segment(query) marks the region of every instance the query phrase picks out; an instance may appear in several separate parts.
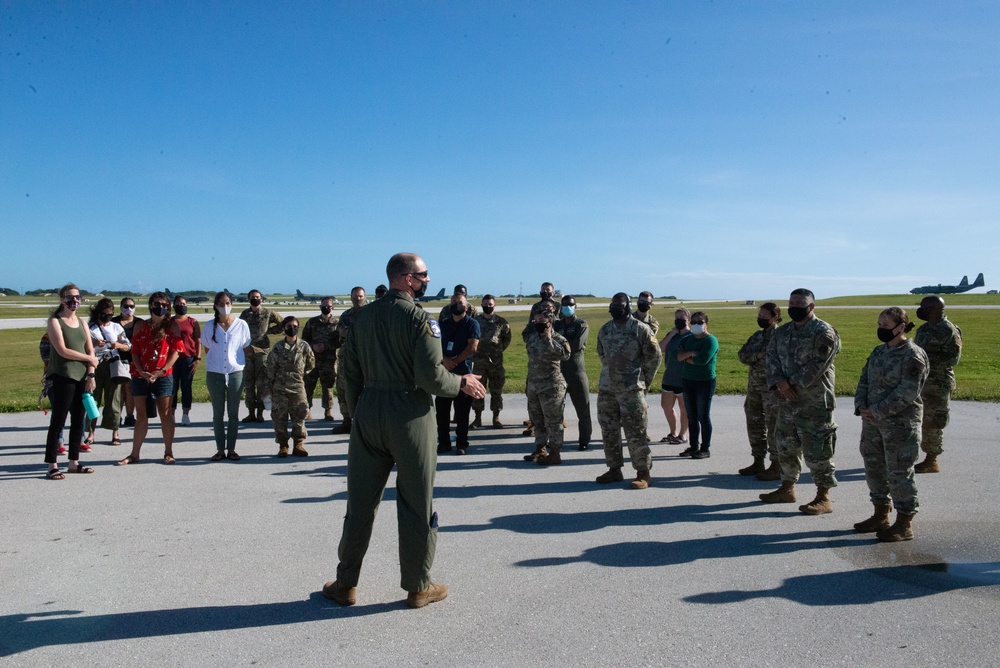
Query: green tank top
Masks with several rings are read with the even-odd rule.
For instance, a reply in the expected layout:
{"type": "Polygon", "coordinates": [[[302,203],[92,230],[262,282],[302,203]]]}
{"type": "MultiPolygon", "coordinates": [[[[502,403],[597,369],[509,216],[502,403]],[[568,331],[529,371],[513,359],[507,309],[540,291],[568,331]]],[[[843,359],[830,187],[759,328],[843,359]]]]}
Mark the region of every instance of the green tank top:
{"type": "MultiPolygon", "coordinates": [[[[86,374],[86,363],[74,360],[68,360],[60,356],[53,346],[49,363],[49,375],[55,374],[78,381],[83,379],[86,374]]],[[[57,318],[60,326],[65,346],[67,349],[86,354],[86,341],[90,334],[85,321],[80,317],[78,328],[70,328],[62,318],[57,318]]]]}

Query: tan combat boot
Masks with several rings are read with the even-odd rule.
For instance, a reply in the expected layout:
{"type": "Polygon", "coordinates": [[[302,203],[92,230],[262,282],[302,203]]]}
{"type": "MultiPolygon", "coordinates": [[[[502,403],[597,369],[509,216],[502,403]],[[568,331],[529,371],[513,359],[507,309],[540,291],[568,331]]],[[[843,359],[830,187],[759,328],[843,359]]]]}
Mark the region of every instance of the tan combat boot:
{"type": "Polygon", "coordinates": [[[754,457],[752,464],[744,468],[738,469],[738,474],[744,476],[755,476],[765,472],[766,468],[764,464],[764,457],[754,457]]]}
{"type": "Polygon", "coordinates": [[[276,457],[283,458],[288,457],[289,451],[289,445],[287,440],[277,442],[279,443],[279,450],[276,457]]]}
{"type": "Polygon", "coordinates": [[[356,603],[356,587],[343,587],[337,581],[327,582],[323,587],[322,592],[324,597],[342,606],[350,606],[356,603]]]}
{"type": "Polygon", "coordinates": [[[431,583],[423,591],[417,592],[409,592],[407,599],[407,606],[414,609],[424,607],[429,604],[443,600],[448,596],[448,585],[431,583]]]}
{"type": "Polygon", "coordinates": [[[504,425],[500,422],[499,417],[500,411],[494,411],[493,414],[492,424],[493,428],[502,429],[504,425]]]}
{"type": "Polygon", "coordinates": [[[638,490],[646,489],[651,486],[652,483],[650,475],[648,470],[637,471],[636,479],[631,482],[631,488],[638,490]]]}
{"type": "Polygon", "coordinates": [[[476,411],[474,420],[470,426],[472,429],[482,428],[482,411],[476,411]]]}
{"type": "Polygon", "coordinates": [[[535,435],[535,428],[532,422],[530,420],[525,422],[526,428],[522,433],[522,435],[527,436],[535,435]]]}
{"type": "Polygon", "coordinates": [[[534,461],[536,462],[540,459],[547,456],[548,450],[545,443],[535,443],[535,450],[531,454],[523,456],[525,461],[534,461]]]}
{"type": "Polygon", "coordinates": [[[796,499],[795,492],[795,483],[787,481],[783,481],[780,488],[772,492],[759,495],[760,500],[766,503],[794,503],[796,499]]]}
{"type": "Polygon", "coordinates": [[[807,504],[800,506],[799,509],[803,514],[812,515],[817,515],[831,513],[833,509],[829,496],[829,488],[817,486],[817,494],[815,498],[807,504]]]}
{"type": "Polygon", "coordinates": [[[302,457],[306,457],[310,454],[303,447],[304,439],[298,439],[294,441],[292,453],[295,456],[302,457]]]}
{"type": "Polygon", "coordinates": [[[610,467],[608,471],[596,478],[596,482],[602,484],[606,484],[614,482],[620,482],[624,480],[621,467],[610,467]]]}
{"type": "Polygon", "coordinates": [[[756,474],[756,479],[763,481],[773,481],[781,479],[781,468],[777,459],[773,459],[768,468],[763,471],[756,474]]]}
{"type": "Polygon", "coordinates": [[[876,536],[879,541],[884,542],[896,542],[912,540],[914,536],[911,525],[914,514],[908,514],[897,511],[896,521],[892,526],[877,532],[876,536]]]}
{"type": "Polygon", "coordinates": [[[938,473],[939,471],[936,454],[927,453],[924,460],[914,466],[914,473],[938,473]]]}
{"type": "Polygon", "coordinates": [[[537,458],[536,463],[543,466],[560,465],[562,462],[560,453],[561,451],[561,445],[550,447],[550,452],[546,456],[537,458]]]}
{"type": "Polygon", "coordinates": [[[873,516],[866,520],[854,524],[855,531],[862,533],[868,533],[877,532],[890,528],[890,523],[888,518],[892,508],[891,504],[876,504],[874,507],[874,512],[873,516]]]}

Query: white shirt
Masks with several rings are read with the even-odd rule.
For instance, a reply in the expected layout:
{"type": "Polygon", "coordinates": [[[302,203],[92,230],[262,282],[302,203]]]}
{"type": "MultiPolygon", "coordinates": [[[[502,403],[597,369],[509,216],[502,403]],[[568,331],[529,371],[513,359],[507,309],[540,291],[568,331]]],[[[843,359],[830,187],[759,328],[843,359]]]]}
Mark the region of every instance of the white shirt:
{"type": "Polygon", "coordinates": [[[116,351],[110,345],[106,345],[106,342],[126,344],[130,350],[131,345],[129,340],[120,324],[113,322],[109,322],[105,324],[95,323],[90,325],[91,336],[94,344],[95,355],[100,362],[108,358],[118,358],[116,351]]]}
{"type": "Polygon", "coordinates": [[[205,367],[207,372],[228,374],[243,370],[245,366],[245,359],[244,348],[249,345],[251,338],[249,327],[246,322],[236,317],[228,330],[221,327],[216,327],[214,321],[207,322],[202,329],[201,344],[208,350],[205,359],[205,367]],[[211,340],[214,334],[215,340],[211,340]]]}

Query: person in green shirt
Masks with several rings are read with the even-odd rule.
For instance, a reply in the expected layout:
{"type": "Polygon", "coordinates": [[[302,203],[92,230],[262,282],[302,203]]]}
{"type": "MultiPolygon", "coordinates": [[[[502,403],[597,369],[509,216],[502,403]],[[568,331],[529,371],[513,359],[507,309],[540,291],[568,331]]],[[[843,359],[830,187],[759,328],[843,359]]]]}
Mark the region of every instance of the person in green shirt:
{"type": "Polygon", "coordinates": [[[691,314],[691,335],[681,340],[677,359],[684,363],[682,374],[683,395],[689,422],[690,446],[680,454],[697,460],[710,457],[712,426],[710,411],[716,385],[716,360],[719,348],[717,339],[708,332],[708,314],[699,311],[691,314]]]}

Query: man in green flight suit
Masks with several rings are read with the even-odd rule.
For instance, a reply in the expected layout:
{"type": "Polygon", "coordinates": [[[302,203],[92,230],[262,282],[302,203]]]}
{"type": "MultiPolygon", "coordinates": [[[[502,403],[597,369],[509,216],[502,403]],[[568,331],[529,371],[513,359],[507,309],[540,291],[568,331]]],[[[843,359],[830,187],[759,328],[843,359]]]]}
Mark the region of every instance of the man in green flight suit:
{"type": "Polygon", "coordinates": [[[368,547],[374,520],[391,469],[397,465],[397,506],[401,587],[408,592],[407,605],[415,609],[443,599],[449,594],[446,585],[432,583],[429,574],[436,548],[437,516],[433,509],[433,484],[435,475],[437,430],[432,395],[455,396],[461,391],[475,398],[485,398],[485,388],[473,374],[459,376],[444,369],[439,327],[413,300],[425,293],[429,280],[426,264],[417,254],[399,253],[390,258],[386,270],[391,289],[385,297],[358,312],[348,338],[344,370],[346,397],[354,421],[348,450],[347,509],[338,554],[337,580],[324,584],[322,595],[340,605],[353,605],[362,563],[368,547]]]}

